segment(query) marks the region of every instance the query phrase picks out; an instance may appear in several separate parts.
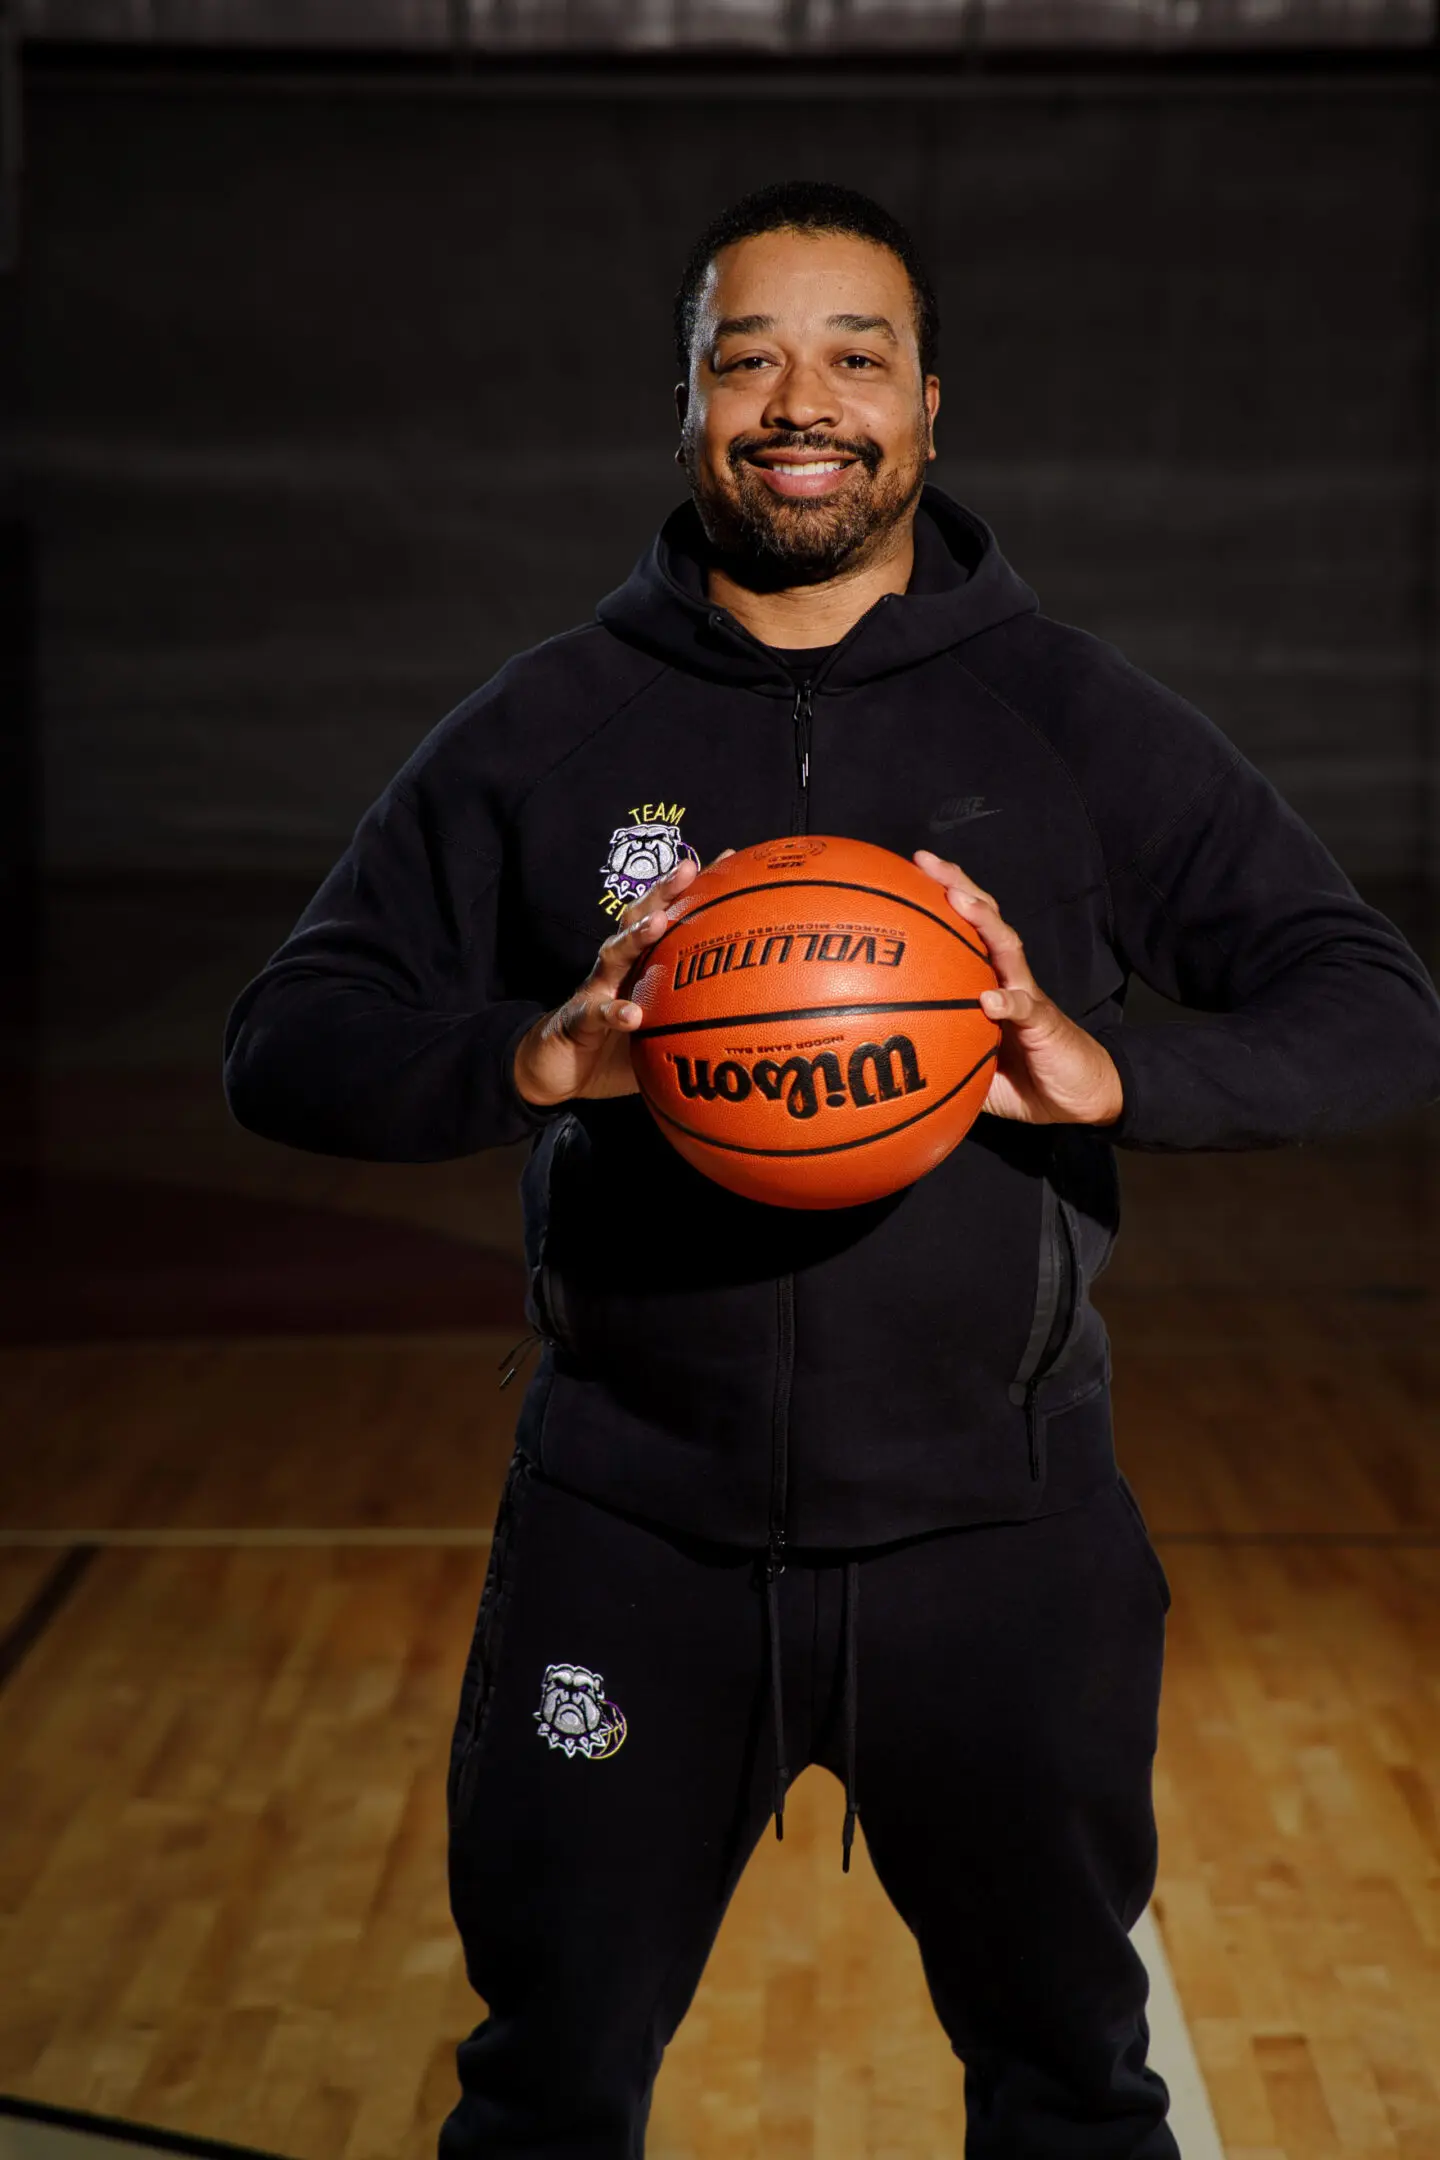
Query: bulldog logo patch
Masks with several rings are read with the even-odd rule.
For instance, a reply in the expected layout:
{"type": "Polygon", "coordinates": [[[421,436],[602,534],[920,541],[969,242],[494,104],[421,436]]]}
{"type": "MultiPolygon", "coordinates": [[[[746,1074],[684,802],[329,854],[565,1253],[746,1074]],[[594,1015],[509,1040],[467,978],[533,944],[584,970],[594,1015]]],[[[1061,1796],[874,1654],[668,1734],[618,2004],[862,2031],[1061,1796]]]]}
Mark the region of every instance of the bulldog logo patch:
{"type": "Polygon", "coordinates": [[[642,897],[652,885],[675,869],[686,856],[698,862],[698,852],[681,838],[680,825],[685,813],[683,805],[655,801],[631,807],[629,823],[613,830],[606,858],[600,869],[604,885],[600,905],[611,917],[618,916],[628,903],[642,897]]]}
{"type": "Polygon", "coordinates": [[[545,1670],[541,1708],[535,1713],[540,1735],[552,1750],[561,1749],[569,1759],[579,1754],[594,1762],[615,1754],[623,1743],[628,1729],[624,1715],[617,1704],[603,1696],[603,1677],[576,1664],[551,1664],[545,1670]]]}

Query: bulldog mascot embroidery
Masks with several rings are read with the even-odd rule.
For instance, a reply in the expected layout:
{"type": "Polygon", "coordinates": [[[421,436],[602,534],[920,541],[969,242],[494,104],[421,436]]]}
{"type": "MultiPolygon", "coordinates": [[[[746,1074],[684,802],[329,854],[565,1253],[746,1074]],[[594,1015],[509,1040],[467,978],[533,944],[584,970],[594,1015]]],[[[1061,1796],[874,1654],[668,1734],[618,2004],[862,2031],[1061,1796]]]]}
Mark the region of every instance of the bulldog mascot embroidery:
{"type": "Polygon", "coordinates": [[[545,1670],[541,1708],[535,1713],[540,1735],[552,1749],[560,1749],[571,1759],[578,1753],[593,1761],[602,1760],[616,1753],[626,1737],[626,1719],[616,1703],[603,1697],[603,1676],[573,1664],[551,1664],[545,1670]]]}
{"type": "Polygon", "coordinates": [[[670,873],[686,857],[699,862],[697,851],[681,838],[679,805],[644,805],[639,808],[668,814],[633,818],[633,823],[614,829],[601,871],[603,882],[602,906],[616,914],[627,902],[642,897],[656,881],[670,873]]]}

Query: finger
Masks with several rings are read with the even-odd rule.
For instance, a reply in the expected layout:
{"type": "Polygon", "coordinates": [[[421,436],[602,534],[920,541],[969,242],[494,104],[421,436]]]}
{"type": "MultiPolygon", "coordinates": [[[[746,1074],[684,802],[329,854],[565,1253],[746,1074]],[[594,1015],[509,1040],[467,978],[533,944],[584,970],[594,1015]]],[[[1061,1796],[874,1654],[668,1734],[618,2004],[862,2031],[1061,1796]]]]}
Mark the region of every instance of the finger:
{"type": "Polygon", "coordinates": [[[939,856],[932,851],[922,849],[915,851],[913,858],[919,867],[949,890],[960,890],[972,897],[988,901],[992,907],[997,906],[993,896],[987,892],[957,864],[939,856]]]}
{"type": "Polygon", "coordinates": [[[664,907],[653,907],[627,926],[616,931],[601,944],[591,972],[581,990],[616,991],[625,975],[648,948],[659,940],[670,926],[670,919],[664,907]]]}
{"type": "Polygon", "coordinates": [[[601,1000],[596,1010],[596,1016],[606,1028],[619,1032],[629,1032],[639,1027],[644,1017],[642,1008],[632,1000],[620,999],[601,1000]]]}
{"type": "Polygon", "coordinates": [[[727,847],[712,859],[710,863],[706,865],[706,869],[712,869],[722,862],[735,854],[736,850],[732,847],[727,847]]]}
{"type": "Polygon", "coordinates": [[[592,1044],[607,1031],[631,1032],[640,1025],[643,1015],[641,1008],[633,1001],[582,990],[553,1015],[553,1031],[556,1036],[573,1044],[592,1044]]]}
{"type": "MultiPolygon", "coordinates": [[[[663,878],[656,881],[640,899],[629,904],[620,917],[620,928],[603,942],[587,985],[617,988],[624,975],[648,946],[657,941],[677,916],[673,904],[701,872],[696,859],[687,857],[663,878]]],[[[737,852],[727,847],[708,867],[712,867],[737,852]]]]}
{"type": "Polygon", "coordinates": [[[989,896],[973,896],[947,887],[947,899],[956,912],[978,933],[1002,988],[1037,990],[1019,934],[1004,919],[989,896]]]}
{"type": "Polygon", "coordinates": [[[681,859],[674,869],[651,885],[641,897],[629,904],[620,917],[622,926],[628,926],[629,921],[636,920],[658,907],[662,908],[688,886],[699,873],[699,866],[695,858],[687,856],[681,859]]]}

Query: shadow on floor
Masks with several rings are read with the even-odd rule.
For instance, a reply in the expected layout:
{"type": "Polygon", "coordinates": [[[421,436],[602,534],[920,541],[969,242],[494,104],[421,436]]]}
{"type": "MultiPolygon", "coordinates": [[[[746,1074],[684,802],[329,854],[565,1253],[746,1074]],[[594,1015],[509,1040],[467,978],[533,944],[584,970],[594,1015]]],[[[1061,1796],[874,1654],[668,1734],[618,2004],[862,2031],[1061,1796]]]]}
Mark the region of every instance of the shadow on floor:
{"type": "Polygon", "coordinates": [[[416,1224],[373,1218],[280,1199],[146,1181],[48,1173],[0,1177],[0,1248],[13,1256],[0,1279],[0,1342],[99,1341],[152,1337],[429,1332],[523,1326],[523,1272],[515,1256],[416,1224]]]}

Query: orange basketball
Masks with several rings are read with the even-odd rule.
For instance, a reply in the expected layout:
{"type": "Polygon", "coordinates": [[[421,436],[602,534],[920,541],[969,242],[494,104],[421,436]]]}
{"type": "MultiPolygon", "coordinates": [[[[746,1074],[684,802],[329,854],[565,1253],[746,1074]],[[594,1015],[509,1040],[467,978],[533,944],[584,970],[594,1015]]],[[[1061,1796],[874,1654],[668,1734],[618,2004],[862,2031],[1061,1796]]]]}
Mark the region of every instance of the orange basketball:
{"type": "Polygon", "coordinates": [[[677,1151],[720,1184],[750,1198],[796,1208],[838,1208],[886,1196],[929,1172],[962,1140],[986,1098],[1000,1033],[978,1004],[996,979],[978,936],[950,908],[940,887],[908,860],[868,842],[809,835],[745,849],[697,877],[678,903],[685,910],[648,954],[629,993],[645,1015],[631,1042],[635,1074],[644,1100],[677,1151]]]}

